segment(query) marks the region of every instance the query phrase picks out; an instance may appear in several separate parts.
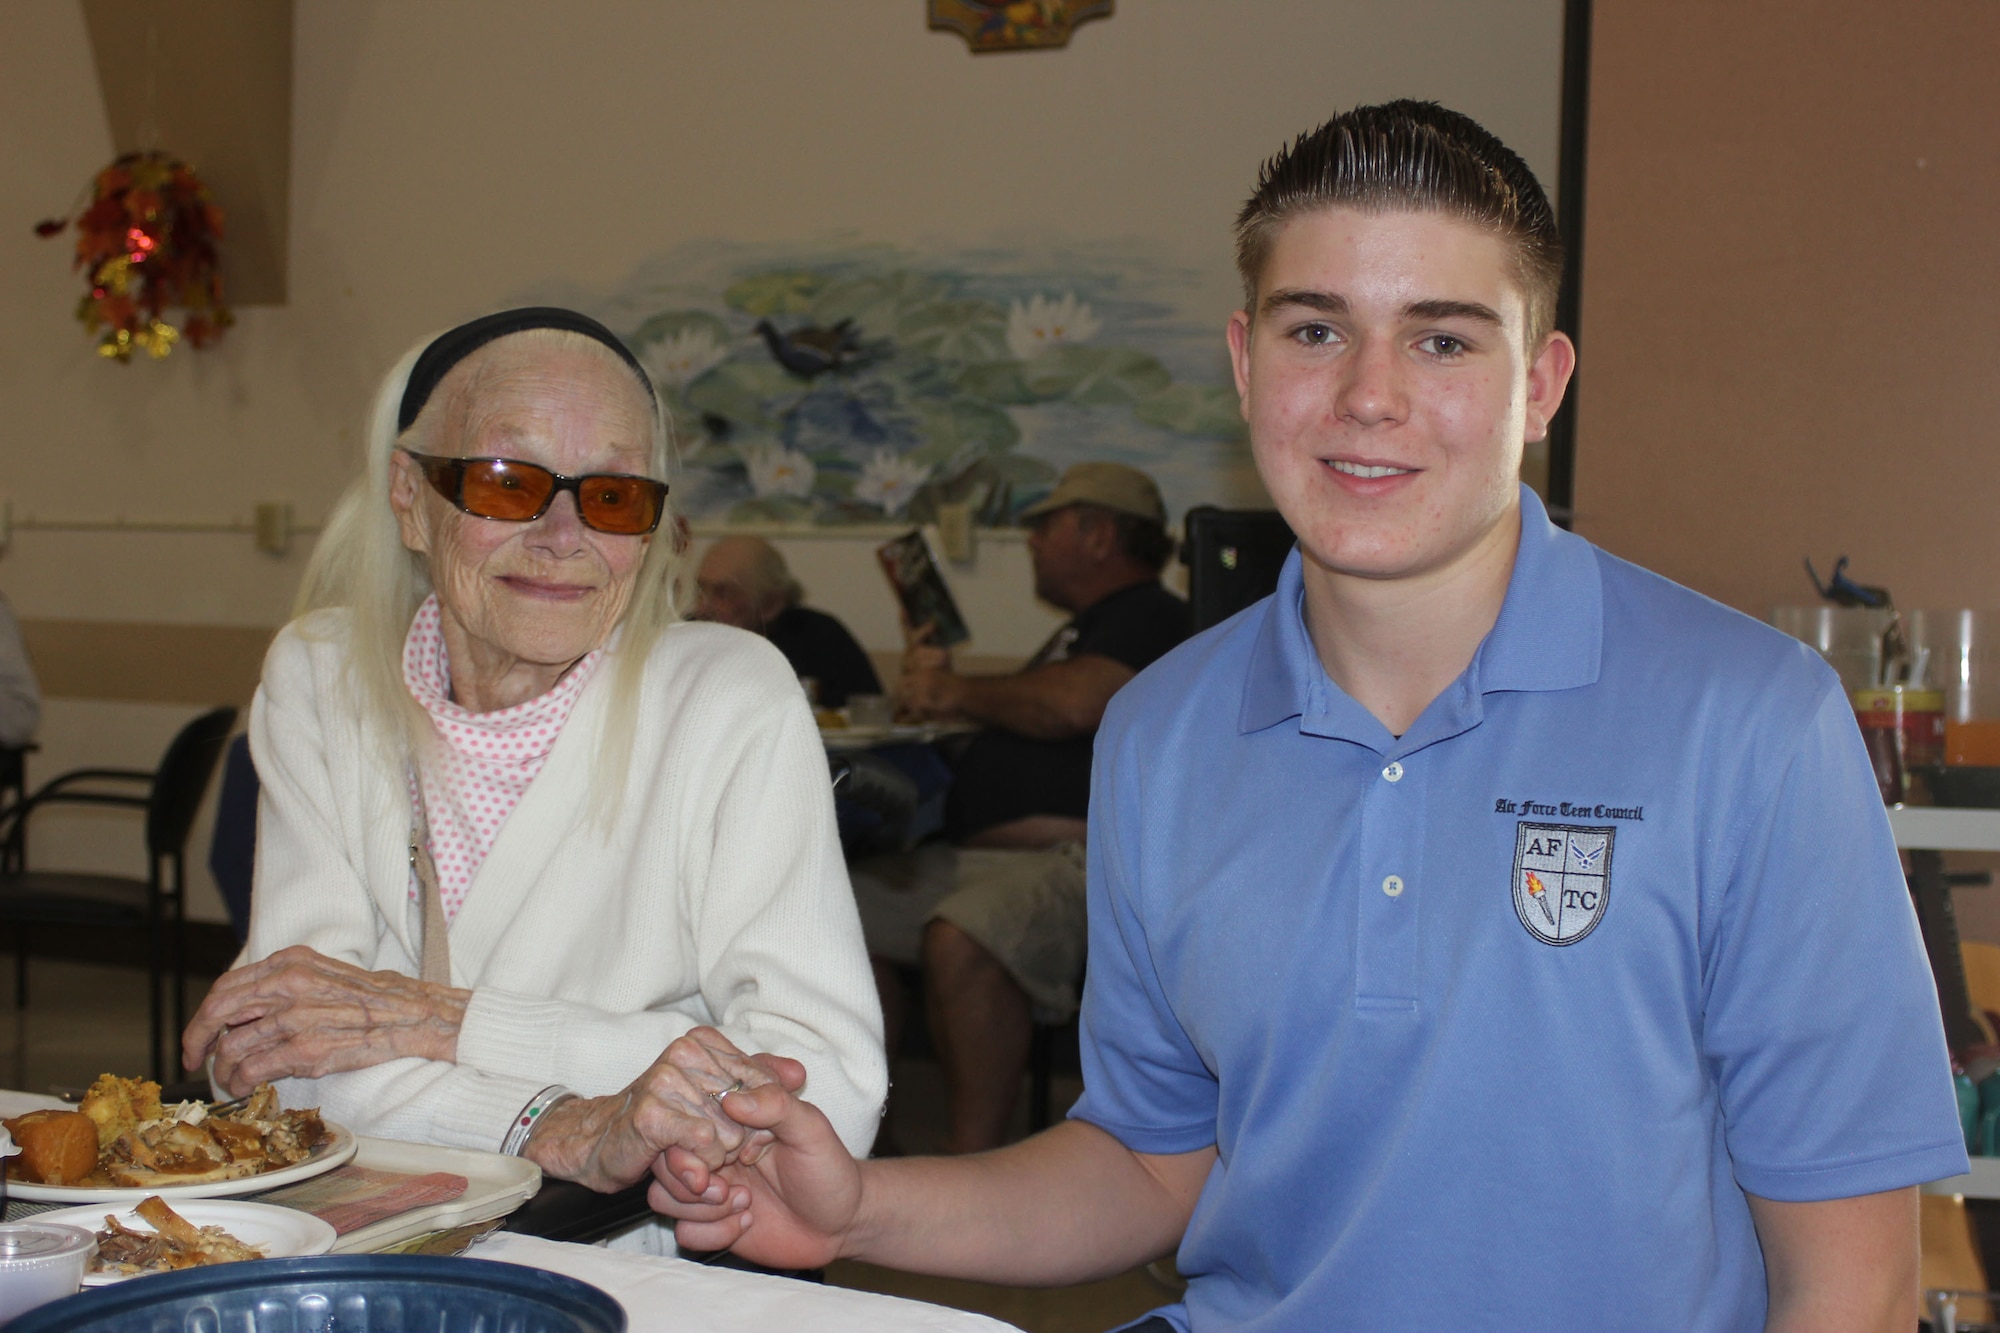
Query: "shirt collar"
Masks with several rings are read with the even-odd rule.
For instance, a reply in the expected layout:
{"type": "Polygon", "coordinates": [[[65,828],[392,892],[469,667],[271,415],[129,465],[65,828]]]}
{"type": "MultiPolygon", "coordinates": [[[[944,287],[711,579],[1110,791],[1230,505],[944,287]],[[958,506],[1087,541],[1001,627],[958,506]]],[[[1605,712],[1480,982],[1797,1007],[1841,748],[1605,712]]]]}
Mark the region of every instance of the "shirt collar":
{"type": "MultiPolygon", "coordinates": [[[[1498,691],[1550,691],[1589,685],[1598,679],[1601,661],[1603,620],[1602,584],[1593,548],[1583,539],[1553,526],[1539,497],[1523,484],[1520,505],[1521,540],[1500,615],[1465,674],[1445,694],[1473,696],[1498,691]]],[[[1303,623],[1302,554],[1295,548],[1283,566],[1275,596],[1266,607],[1252,647],[1239,720],[1242,733],[1259,730],[1290,718],[1324,718],[1331,726],[1312,728],[1378,745],[1390,739],[1386,730],[1328,679],[1303,623]]]]}

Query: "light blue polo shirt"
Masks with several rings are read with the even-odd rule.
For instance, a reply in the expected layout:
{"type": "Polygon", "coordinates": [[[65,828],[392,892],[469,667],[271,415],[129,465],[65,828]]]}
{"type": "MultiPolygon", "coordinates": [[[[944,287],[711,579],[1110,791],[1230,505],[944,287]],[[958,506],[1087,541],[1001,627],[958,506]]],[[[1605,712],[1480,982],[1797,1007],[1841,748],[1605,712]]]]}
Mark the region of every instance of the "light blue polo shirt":
{"type": "Polygon", "coordinates": [[[1937,1003],[1893,843],[1852,713],[1833,673],[1805,646],[1558,530],[1524,487],[1520,551],[1500,618],[1466,670],[1399,739],[1328,679],[1307,639],[1296,551],[1273,597],[1171,652],[1117,695],[1097,739],[1089,847],[1090,966],[1083,1010],[1086,1094],[1072,1113],[1146,1153],[1220,1150],[1178,1256],[1191,1289],[1167,1317],[1191,1329],[1761,1329],[1767,1288],[1745,1192],[1788,1202],[1844,1197],[1945,1177],[1966,1169],[1937,1003]]]}

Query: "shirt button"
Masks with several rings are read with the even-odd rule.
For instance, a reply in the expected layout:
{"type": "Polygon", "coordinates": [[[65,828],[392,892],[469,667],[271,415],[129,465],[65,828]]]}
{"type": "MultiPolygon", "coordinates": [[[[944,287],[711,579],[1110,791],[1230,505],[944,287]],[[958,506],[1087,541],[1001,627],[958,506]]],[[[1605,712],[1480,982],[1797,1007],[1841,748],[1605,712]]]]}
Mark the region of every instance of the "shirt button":
{"type": "Polygon", "coordinates": [[[1405,889],[1404,881],[1398,875],[1389,875],[1382,882],[1382,891],[1388,896],[1393,898],[1401,895],[1405,889]]]}
{"type": "Polygon", "coordinates": [[[1400,781],[1404,774],[1403,766],[1398,762],[1391,761],[1382,771],[1382,777],[1392,783],[1400,781]]]}

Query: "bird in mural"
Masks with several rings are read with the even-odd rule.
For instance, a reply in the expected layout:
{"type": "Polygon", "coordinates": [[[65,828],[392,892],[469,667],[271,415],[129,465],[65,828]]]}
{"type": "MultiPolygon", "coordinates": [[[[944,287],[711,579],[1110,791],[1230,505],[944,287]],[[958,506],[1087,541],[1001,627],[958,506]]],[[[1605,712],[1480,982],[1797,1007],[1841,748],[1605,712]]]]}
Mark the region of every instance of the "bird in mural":
{"type": "Polygon", "coordinates": [[[807,379],[851,365],[862,353],[859,333],[850,317],[829,327],[807,326],[783,334],[767,319],[760,320],[755,327],[777,362],[789,372],[807,379]]]}

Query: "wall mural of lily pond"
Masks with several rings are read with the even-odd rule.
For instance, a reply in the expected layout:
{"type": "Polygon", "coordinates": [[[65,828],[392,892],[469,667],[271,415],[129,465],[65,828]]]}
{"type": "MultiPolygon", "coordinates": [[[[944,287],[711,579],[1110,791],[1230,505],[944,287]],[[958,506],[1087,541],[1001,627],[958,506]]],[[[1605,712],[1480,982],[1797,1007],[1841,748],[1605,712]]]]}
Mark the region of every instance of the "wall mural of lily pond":
{"type": "Polygon", "coordinates": [[[978,523],[1002,525],[1050,489],[1064,466],[1089,459],[1114,459],[1154,474],[1176,519],[1190,505],[1254,506],[1265,503],[1252,469],[1222,341],[1222,312],[1187,313],[1195,275],[1114,247],[1038,255],[996,249],[925,256],[886,247],[826,247],[804,256],[712,242],[649,263],[597,310],[657,377],[673,415],[682,460],[674,495],[683,513],[705,521],[831,525],[929,520],[940,503],[969,503],[978,523]]]}

